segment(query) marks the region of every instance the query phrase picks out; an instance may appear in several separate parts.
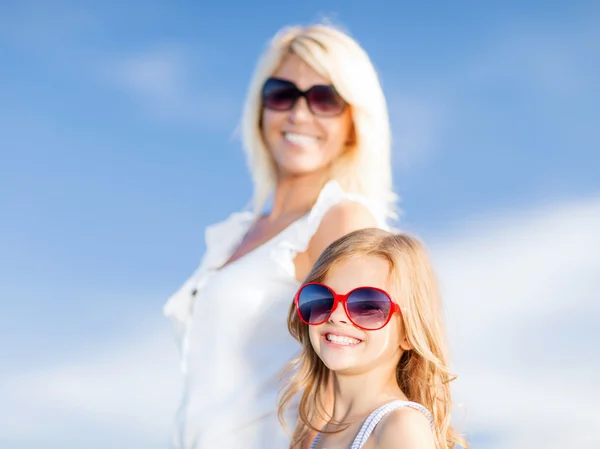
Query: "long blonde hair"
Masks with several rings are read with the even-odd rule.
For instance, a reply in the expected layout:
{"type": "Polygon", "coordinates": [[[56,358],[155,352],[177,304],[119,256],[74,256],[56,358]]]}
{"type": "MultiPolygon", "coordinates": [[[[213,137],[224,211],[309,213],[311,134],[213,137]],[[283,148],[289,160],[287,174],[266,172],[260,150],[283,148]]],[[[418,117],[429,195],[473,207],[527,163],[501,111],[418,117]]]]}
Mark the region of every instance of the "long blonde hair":
{"type": "MultiPolygon", "coordinates": [[[[417,402],[429,409],[433,416],[437,446],[441,449],[453,449],[457,443],[466,448],[467,444],[450,425],[452,403],[449,383],[456,378],[449,371],[441,302],[436,279],[425,248],[417,239],[403,234],[394,234],[380,229],[370,228],[352,232],[334,242],[323,252],[304,282],[324,282],[333,265],[342,260],[358,256],[374,256],[383,258],[390,263],[392,298],[402,298],[402,317],[407,339],[413,349],[404,352],[397,366],[396,376],[399,387],[409,400],[417,402]]],[[[292,447],[296,447],[306,436],[309,430],[318,431],[315,427],[316,420],[331,417],[323,403],[324,390],[331,374],[313,349],[308,334],[308,326],[299,319],[294,305],[289,309],[288,326],[291,335],[301,343],[302,353],[284,371],[288,380],[281,392],[279,402],[279,418],[285,426],[284,413],[296,395],[302,392],[299,408],[299,422],[292,438],[292,447]]]]}
{"type": "Polygon", "coordinates": [[[376,72],[366,52],[347,34],[330,25],[318,24],[305,27],[295,26],[283,28],[273,37],[258,62],[248,89],[241,124],[242,139],[254,186],[253,202],[254,212],[260,213],[276,183],[276,167],[263,139],[260,123],[262,114],[261,91],[264,83],[276,70],[286,55],[294,53],[321,75],[329,79],[340,94],[350,105],[355,138],[346,152],[333,162],[331,178],[337,180],[346,191],[363,195],[370,199],[380,219],[396,218],[395,205],[397,198],[393,191],[392,180],[390,137],[390,127],[386,101],[376,72]]]}

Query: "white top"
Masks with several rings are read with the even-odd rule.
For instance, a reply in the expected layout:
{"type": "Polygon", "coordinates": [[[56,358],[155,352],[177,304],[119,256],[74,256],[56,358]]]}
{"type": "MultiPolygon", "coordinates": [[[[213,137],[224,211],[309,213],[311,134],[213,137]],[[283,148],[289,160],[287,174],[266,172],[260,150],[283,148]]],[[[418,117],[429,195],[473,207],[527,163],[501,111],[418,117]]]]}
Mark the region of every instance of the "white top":
{"type": "MultiPolygon", "coordinates": [[[[280,371],[299,351],[299,345],[289,334],[287,327],[288,311],[300,283],[295,278],[294,256],[306,250],[325,213],[334,205],[347,200],[360,202],[370,210],[375,210],[363,197],[344,192],[337,182],[329,181],[324,187],[311,211],[264,244],[223,267],[248,231],[254,220],[252,212],[233,213],[229,218],[206,229],[206,252],[198,269],[166,303],[164,313],[173,320],[179,335],[182,350],[183,394],[177,417],[174,445],[178,448],[193,449],[219,448],[224,449],[277,449],[289,447],[289,438],[277,420],[277,399],[280,371]]],[[[293,431],[296,416],[290,416],[289,428],[293,431]]],[[[385,219],[376,217],[381,227],[385,227],[385,219]]]]}
{"type": "MultiPolygon", "coordinates": [[[[389,413],[400,408],[409,407],[417,410],[424,414],[428,421],[433,432],[434,429],[434,422],[431,413],[423,405],[410,401],[398,400],[382,405],[371,413],[364,422],[352,443],[349,449],[361,449],[369,438],[375,428],[384,417],[389,413]]],[[[310,449],[316,449],[318,443],[320,439],[321,434],[317,434],[311,444],[310,449]]]]}

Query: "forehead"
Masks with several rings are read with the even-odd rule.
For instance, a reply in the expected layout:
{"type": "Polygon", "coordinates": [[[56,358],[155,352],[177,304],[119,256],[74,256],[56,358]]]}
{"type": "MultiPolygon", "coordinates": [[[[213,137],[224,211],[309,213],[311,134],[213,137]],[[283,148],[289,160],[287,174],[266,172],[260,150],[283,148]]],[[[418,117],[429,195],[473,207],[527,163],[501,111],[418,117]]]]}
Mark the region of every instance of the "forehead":
{"type": "Polygon", "coordinates": [[[354,256],[336,263],[330,269],[324,281],[329,286],[337,293],[344,294],[358,287],[368,286],[382,289],[386,291],[390,292],[390,263],[383,258],[375,256],[354,256]]]}
{"type": "Polygon", "coordinates": [[[282,60],[280,64],[273,74],[273,76],[291,81],[301,89],[307,89],[316,84],[330,84],[330,80],[327,78],[321,75],[316,71],[300,57],[294,53],[288,53],[282,60]]]}

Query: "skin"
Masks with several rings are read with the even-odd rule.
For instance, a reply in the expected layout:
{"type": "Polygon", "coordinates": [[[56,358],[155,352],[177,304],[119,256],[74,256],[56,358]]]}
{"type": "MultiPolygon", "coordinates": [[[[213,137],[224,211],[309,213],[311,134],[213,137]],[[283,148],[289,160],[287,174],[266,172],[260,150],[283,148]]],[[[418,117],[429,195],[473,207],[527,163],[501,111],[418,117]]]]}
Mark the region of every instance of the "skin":
{"type": "MultiPolygon", "coordinates": [[[[348,449],[364,420],[376,408],[394,400],[408,400],[396,382],[396,367],[404,351],[412,349],[406,338],[404,326],[400,314],[396,313],[384,328],[374,331],[365,331],[353,325],[346,314],[343,305],[339,304],[327,322],[321,325],[309,327],[309,336],[314,350],[333,375],[333,421],[352,424],[347,429],[335,434],[322,434],[317,449],[348,449]],[[354,345],[338,345],[325,340],[328,333],[351,337],[361,341],[354,345]]],[[[420,412],[413,409],[405,408],[390,413],[382,420],[366,443],[364,449],[390,449],[394,448],[435,449],[434,437],[426,417],[420,412]]],[[[337,263],[331,270],[324,283],[338,293],[346,293],[357,287],[370,286],[390,291],[389,278],[390,266],[386,260],[373,256],[359,256],[337,263]]],[[[325,428],[330,431],[344,428],[330,423],[325,428]]]]}
{"type": "MultiPolygon", "coordinates": [[[[324,175],[324,169],[343,152],[350,135],[352,124],[351,112],[348,106],[340,116],[329,117],[314,116],[308,107],[305,99],[301,98],[291,111],[276,111],[265,109],[262,118],[262,131],[265,142],[278,168],[279,175],[283,178],[308,176],[315,179],[318,174],[324,175]],[[284,133],[296,133],[316,138],[309,142],[298,145],[287,140],[284,133]]],[[[292,53],[285,57],[273,76],[291,81],[301,90],[305,90],[315,85],[325,85],[330,84],[329,80],[319,74],[299,57],[292,53]]]]}
{"type": "MultiPolygon", "coordinates": [[[[301,98],[291,111],[280,111],[264,110],[262,116],[262,129],[263,137],[277,168],[277,181],[274,193],[273,206],[269,214],[259,219],[247,234],[228,262],[233,262],[274,237],[293,222],[310,211],[328,177],[328,170],[331,163],[347,150],[347,144],[352,136],[352,126],[351,108],[347,108],[341,115],[334,117],[321,117],[313,115],[309,109],[305,99],[301,98]],[[295,144],[286,139],[286,133],[293,133],[312,137],[317,139],[304,144],[295,144]]],[[[302,281],[321,253],[329,244],[348,233],[358,229],[377,226],[376,220],[365,207],[355,202],[342,202],[329,210],[323,218],[306,251],[297,255],[294,261],[297,281],[302,281]]],[[[318,84],[331,84],[329,80],[318,73],[298,56],[292,53],[283,58],[273,76],[291,81],[304,90],[318,84]]]]}

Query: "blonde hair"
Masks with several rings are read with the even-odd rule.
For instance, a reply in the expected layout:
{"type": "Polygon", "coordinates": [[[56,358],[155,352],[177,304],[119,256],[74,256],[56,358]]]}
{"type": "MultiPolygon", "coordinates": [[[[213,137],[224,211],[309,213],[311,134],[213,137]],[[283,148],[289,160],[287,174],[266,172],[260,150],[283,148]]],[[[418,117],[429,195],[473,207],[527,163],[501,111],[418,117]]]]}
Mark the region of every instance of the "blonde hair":
{"type": "Polygon", "coordinates": [[[241,124],[241,135],[254,186],[253,203],[254,213],[260,213],[275,185],[276,179],[276,166],[263,139],[260,123],[262,112],[261,91],[265,80],[270,77],[289,53],[294,53],[321,75],[330,79],[335,88],[351,107],[353,126],[355,138],[350,148],[333,163],[331,175],[346,191],[363,195],[371,200],[380,219],[396,218],[395,205],[397,198],[393,192],[391,168],[390,128],[386,101],[376,72],[366,52],[347,34],[330,25],[319,24],[306,27],[295,26],[282,28],[271,40],[266,50],[259,59],[248,89],[241,124]]]}
{"type": "MultiPolygon", "coordinates": [[[[422,404],[432,413],[437,447],[441,449],[453,449],[457,443],[468,449],[467,443],[450,425],[452,403],[449,383],[456,378],[449,371],[441,302],[436,280],[425,249],[417,239],[401,234],[394,234],[380,229],[370,228],[352,232],[334,242],[323,252],[304,282],[324,282],[333,265],[342,260],[358,256],[374,256],[383,258],[390,263],[390,280],[393,287],[390,293],[393,298],[402,298],[402,317],[407,339],[413,349],[404,352],[397,366],[396,375],[398,385],[409,400],[422,404]]],[[[298,445],[306,436],[309,430],[321,431],[315,428],[316,420],[331,417],[323,403],[324,391],[331,374],[313,349],[308,334],[308,326],[299,319],[294,305],[289,309],[288,326],[291,335],[301,343],[302,351],[298,358],[291,362],[284,372],[288,379],[281,392],[279,400],[279,417],[285,427],[284,413],[296,395],[302,392],[299,408],[299,423],[293,435],[291,447],[298,445]]]]}

